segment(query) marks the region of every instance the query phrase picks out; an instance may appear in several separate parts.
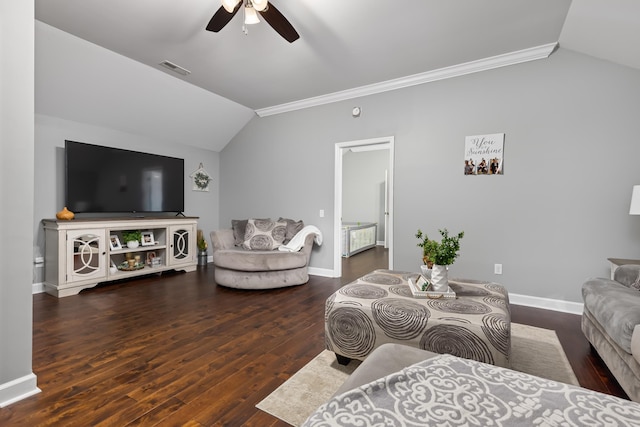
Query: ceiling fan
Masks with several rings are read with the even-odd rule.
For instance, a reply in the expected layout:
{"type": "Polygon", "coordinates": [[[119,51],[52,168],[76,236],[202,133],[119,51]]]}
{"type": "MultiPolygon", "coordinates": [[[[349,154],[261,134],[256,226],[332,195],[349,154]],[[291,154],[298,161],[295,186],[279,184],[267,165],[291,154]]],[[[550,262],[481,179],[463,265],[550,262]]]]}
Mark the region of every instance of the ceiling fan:
{"type": "Polygon", "coordinates": [[[241,8],[243,8],[244,14],[244,21],[243,30],[247,35],[247,30],[246,25],[259,23],[258,12],[272,28],[285,39],[291,43],[298,39],[299,35],[286,18],[267,0],[222,0],[222,6],[216,11],[205,29],[209,31],[218,32],[227,25],[241,8]]]}

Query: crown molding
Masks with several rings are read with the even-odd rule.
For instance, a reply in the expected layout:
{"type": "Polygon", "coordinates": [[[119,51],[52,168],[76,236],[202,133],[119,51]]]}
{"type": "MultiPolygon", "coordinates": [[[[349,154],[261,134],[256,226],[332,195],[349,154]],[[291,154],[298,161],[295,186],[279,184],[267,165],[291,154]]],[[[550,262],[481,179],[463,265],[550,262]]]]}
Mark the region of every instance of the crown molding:
{"type": "Polygon", "coordinates": [[[385,92],[436,81],[484,71],[549,57],[559,44],[555,42],[539,46],[482,59],[400,78],[310,98],[255,110],[256,114],[260,117],[264,117],[302,109],[385,92]]]}

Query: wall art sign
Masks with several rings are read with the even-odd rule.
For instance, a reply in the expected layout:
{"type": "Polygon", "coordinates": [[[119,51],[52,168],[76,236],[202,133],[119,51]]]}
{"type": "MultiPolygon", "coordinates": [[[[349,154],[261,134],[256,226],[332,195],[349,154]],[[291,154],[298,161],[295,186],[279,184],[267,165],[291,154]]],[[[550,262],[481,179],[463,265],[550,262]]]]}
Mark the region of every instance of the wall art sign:
{"type": "Polygon", "coordinates": [[[504,167],[504,143],[505,133],[498,133],[496,134],[478,135],[465,137],[464,175],[502,175],[504,167]]]}
{"type": "Polygon", "coordinates": [[[193,180],[193,191],[209,191],[209,184],[211,180],[210,176],[204,169],[202,163],[200,163],[199,168],[190,175],[193,180]]]}

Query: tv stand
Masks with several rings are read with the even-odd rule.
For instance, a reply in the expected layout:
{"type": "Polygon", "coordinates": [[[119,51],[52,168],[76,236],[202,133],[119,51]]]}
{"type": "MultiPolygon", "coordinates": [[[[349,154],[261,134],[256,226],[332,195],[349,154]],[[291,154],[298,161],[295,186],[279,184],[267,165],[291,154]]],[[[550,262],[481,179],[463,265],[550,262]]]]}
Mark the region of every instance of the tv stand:
{"type": "Polygon", "coordinates": [[[64,297],[78,294],[81,290],[93,287],[100,283],[157,273],[169,270],[193,271],[197,268],[196,245],[197,217],[177,217],[120,218],[75,219],[70,221],[50,219],[43,220],[45,235],[45,277],[44,286],[46,292],[57,297],[64,297]],[[142,243],[136,248],[128,248],[122,237],[122,231],[139,230],[143,233],[142,243]],[[140,260],[132,266],[127,265],[127,259],[136,257],[140,260]]]}

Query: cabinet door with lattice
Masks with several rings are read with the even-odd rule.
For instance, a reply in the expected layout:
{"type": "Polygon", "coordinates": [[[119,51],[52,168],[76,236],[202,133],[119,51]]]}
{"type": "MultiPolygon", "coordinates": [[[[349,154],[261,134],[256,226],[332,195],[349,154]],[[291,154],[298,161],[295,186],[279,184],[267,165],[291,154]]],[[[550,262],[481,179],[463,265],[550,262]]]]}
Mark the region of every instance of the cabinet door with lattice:
{"type": "Polygon", "coordinates": [[[170,253],[168,263],[171,266],[194,262],[196,254],[196,231],[194,225],[175,225],[169,227],[170,237],[170,253]]]}
{"type": "Polygon", "coordinates": [[[105,247],[106,237],[104,229],[87,229],[83,230],[69,230],[66,234],[66,242],[67,274],[66,283],[84,280],[102,278],[106,277],[106,252],[105,247]]]}

